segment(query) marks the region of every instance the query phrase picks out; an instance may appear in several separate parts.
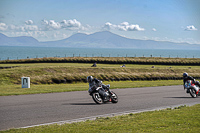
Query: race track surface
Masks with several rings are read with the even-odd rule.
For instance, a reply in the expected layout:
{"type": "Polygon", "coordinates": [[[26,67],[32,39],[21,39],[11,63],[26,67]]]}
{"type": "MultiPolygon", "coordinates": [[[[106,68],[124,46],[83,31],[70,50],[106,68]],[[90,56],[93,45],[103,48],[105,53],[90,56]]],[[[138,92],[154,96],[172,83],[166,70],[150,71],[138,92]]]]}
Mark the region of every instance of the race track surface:
{"type": "Polygon", "coordinates": [[[191,105],[195,104],[200,103],[200,98],[193,98],[188,94],[186,94],[182,86],[165,86],[161,87],[154,87],[138,88],[116,89],[112,90],[119,96],[119,102],[116,104],[109,103],[100,105],[95,104],[91,96],[89,96],[87,91],[71,92],[60,93],[42,94],[27,95],[13,96],[0,96],[0,130],[4,130],[12,128],[17,128],[48,123],[56,122],[88,117],[101,115],[128,111],[133,112],[138,112],[142,110],[149,110],[157,108],[178,106],[179,105],[191,105]]]}

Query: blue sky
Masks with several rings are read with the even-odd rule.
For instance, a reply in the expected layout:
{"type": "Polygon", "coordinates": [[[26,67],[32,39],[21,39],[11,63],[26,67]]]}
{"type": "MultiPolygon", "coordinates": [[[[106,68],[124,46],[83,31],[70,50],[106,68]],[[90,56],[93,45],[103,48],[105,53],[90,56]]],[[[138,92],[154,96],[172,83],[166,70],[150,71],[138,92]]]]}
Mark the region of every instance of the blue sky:
{"type": "Polygon", "coordinates": [[[193,44],[200,44],[200,1],[198,0],[0,0],[0,32],[10,37],[17,36],[31,36],[40,41],[48,41],[64,39],[78,32],[83,33],[90,34],[101,31],[108,30],[119,35],[129,38],[147,40],[167,41],[178,42],[187,42],[193,44]]]}

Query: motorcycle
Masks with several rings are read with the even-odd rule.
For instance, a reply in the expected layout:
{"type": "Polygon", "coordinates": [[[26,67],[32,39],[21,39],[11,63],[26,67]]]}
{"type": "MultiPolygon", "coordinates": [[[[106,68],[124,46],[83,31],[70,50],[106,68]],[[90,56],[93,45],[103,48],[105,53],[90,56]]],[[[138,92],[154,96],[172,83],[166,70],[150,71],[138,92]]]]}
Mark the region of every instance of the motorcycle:
{"type": "Polygon", "coordinates": [[[102,85],[99,85],[99,87],[94,87],[92,88],[92,92],[90,93],[90,97],[91,95],[95,103],[100,104],[108,102],[117,103],[118,101],[118,96],[112,91],[110,91],[110,85],[104,85],[104,89],[105,88],[104,90],[102,85]]]}
{"type": "Polygon", "coordinates": [[[186,89],[186,93],[190,93],[190,95],[194,98],[195,98],[200,95],[199,91],[200,89],[197,85],[194,84],[192,80],[188,80],[185,82],[184,89],[186,89]]]}

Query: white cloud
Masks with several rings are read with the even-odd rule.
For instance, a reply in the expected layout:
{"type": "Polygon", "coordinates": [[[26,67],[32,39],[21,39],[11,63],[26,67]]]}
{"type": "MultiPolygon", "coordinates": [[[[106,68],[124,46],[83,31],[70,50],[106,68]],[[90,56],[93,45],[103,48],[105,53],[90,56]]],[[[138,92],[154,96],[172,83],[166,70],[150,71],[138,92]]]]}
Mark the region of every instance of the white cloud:
{"type": "Polygon", "coordinates": [[[42,20],[42,24],[44,25],[48,25],[49,22],[46,20],[42,20]]]}
{"type": "Polygon", "coordinates": [[[29,20],[25,21],[25,24],[21,25],[14,25],[12,24],[8,25],[4,23],[0,23],[0,31],[18,32],[33,31],[45,31],[62,30],[62,29],[69,30],[76,30],[74,31],[80,30],[85,31],[91,29],[91,26],[89,25],[83,26],[80,22],[75,19],[71,19],[73,20],[64,20],[60,22],[56,22],[55,20],[42,20],[42,21],[41,25],[35,25],[33,21],[34,20],[29,20]]]}
{"type": "Polygon", "coordinates": [[[6,31],[8,27],[5,23],[0,23],[0,31],[6,31]]]}
{"type": "Polygon", "coordinates": [[[61,27],[60,23],[53,21],[55,20],[50,20],[49,23],[50,28],[56,29],[60,29],[61,27]]]}
{"type": "Polygon", "coordinates": [[[153,31],[157,31],[154,27],[152,30],[153,31]]]}
{"type": "Polygon", "coordinates": [[[126,26],[127,31],[144,31],[145,29],[138,26],[140,25],[128,25],[130,26],[126,26]]]}
{"type": "Polygon", "coordinates": [[[85,26],[81,26],[81,29],[85,31],[88,30],[92,29],[93,27],[87,24],[85,26]]]}
{"type": "Polygon", "coordinates": [[[37,25],[25,25],[19,26],[13,25],[9,25],[8,28],[9,31],[24,32],[27,31],[38,31],[39,29],[37,25]]]}
{"type": "Polygon", "coordinates": [[[190,26],[187,26],[185,30],[188,31],[194,31],[198,29],[196,28],[192,25],[188,25],[190,26]]]}
{"type": "Polygon", "coordinates": [[[121,24],[117,25],[112,24],[109,22],[108,22],[104,24],[103,29],[110,30],[112,29],[124,31],[144,31],[145,29],[140,27],[140,26],[136,24],[137,25],[131,24],[130,24],[127,22],[122,22],[121,24]]]}
{"type": "Polygon", "coordinates": [[[69,36],[70,35],[64,34],[62,34],[63,38],[68,38],[69,36]]]}
{"type": "Polygon", "coordinates": [[[119,25],[123,26],[128,26],[130,24],[128,22],[124,22],[119,25]]]}
{"type": "Polygon", "coordinates": [[[110,22],[109,22],[105,23],[105,25],[103,27],[103,29],[107,30],[111,30],[113,26],[110,22]]]}
{"type": "Polygon", "coordinates": [[[45,26],[41,29],[44,30],[57,30],[61,28],[61,24],[58,22],[53,21],[55,20],[48,20],[50,21],[46,20],[42,20],[42,25],[45,26]]]}
{"type": "Polygon", "coordinates": [[[20,31],[25,31],[23,26],[9,25],[8,28],[9,31],[17,31],[15,32],[20,31]]]}
{"type": "Polygon", "coordinates": [[[63,28],[81,28],[81,23],[75,19],[71,20],[63,20],[61,23],[61,24],[63,28]]]}
{"type": "Polygon", "coordinates": [[[33,24],[33,21],[31,20],[29,20],[24,22],[26,23],[24,24],[31,25],[33,24]]]}
{"type": "Polygon", "coordinates": [[[176,42],[180,43],[184,43],[195,44],[200,44],[200,40],[196,40],[193,38],[178,38],[176,42]]]}
{"type": "Polygon", "coordinates": [[[52,30],[56,30],[61,28],[61,27],[60,23],[56,22],[53,20],[48,20],[50,21],[46,20],[42,20],[42,29],[40,30],[46,30],[44,31],[52,30]]]}
{"type": "Polygon", "coordinates": [[[26,25],[25,27],[24,25],[24,30],[27,31],[38,31],[38,26],[34,25],[26,25]]]}
{"type": "Polygon", "coordinates": [[[47,21],[48,20],[43,20],[42,23],[44,27],[43,26],[43,30],[56,30],[60,29],[73,30],[86,30],[91,26],[87,25],[85,27],[83,26],[82,25],[80,22],[75,19],[71,20],[64,20],[60,22],[57,22],[53,20],[47,21]]]}
{"type": "Polygon", "coordinates": [[[5,32],[6,34],[14,37],[15,36],[31,36],[41,41],[51,40],[55,40],[66,38],[71,34],[70,32],[88,31],[94,28],[87,24],[83,26],[79,21],[75,19],[65,20],[58,22],[54,20],[42,20],[42,23],[36,25],[33,20],[29,19],[31,20],[24,21],[24,23],[20,25],[8,24],[0,22],[0,30],[1,32],[5,32]]]}

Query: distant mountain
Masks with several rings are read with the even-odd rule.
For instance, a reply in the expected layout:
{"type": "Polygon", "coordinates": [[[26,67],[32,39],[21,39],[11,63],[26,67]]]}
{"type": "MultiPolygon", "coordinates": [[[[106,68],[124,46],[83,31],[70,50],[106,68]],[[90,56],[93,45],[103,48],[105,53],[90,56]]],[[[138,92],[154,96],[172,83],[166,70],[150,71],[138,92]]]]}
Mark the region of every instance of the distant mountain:
{"type": "Polygon", "coordinates": [[[200,49],[200,45],[195,44],[181,43],[176,43],[164,41],[143,40],[131,39],[117,35],[108,31],[104,31],[102,32],[98,32],[91,34],[88,35],[83,33],[78,33],[71,36],[65,39],[56,41],[43,42],[39,42],[35,39],[31,37],[24,37],[26,36],[20,37],[8,37],[0,33],[0,46],[31,46],[52,47],[69,47],[88,48],[86,47],[95,48],[125,48],[146,49],[200,49]]]}
{"type": "Polygon", "coordinates": [[[1,33],[0,34],[0,46],[39,46],[40,42],[39,44],[39,41],[32,37],[27,36],[15,37],[8,37],[1,33]]]}
{"type": "Polygon", "coordinates": [[[200,49],[200,45],[184,43],[176,43],[164,41],[143,40],[131,39],[120,36],[115,34],[108,31],[105,31],[101,32],[95,32],[97,33],[86,35],[88,34],[78,33],[73,35],[68,38],[59,41],[47,42],[43,42],[42,45],[45,46],[49,46],[68,47],[84,47],[103,48],[126,48],[145,49],[200,49]]]}

